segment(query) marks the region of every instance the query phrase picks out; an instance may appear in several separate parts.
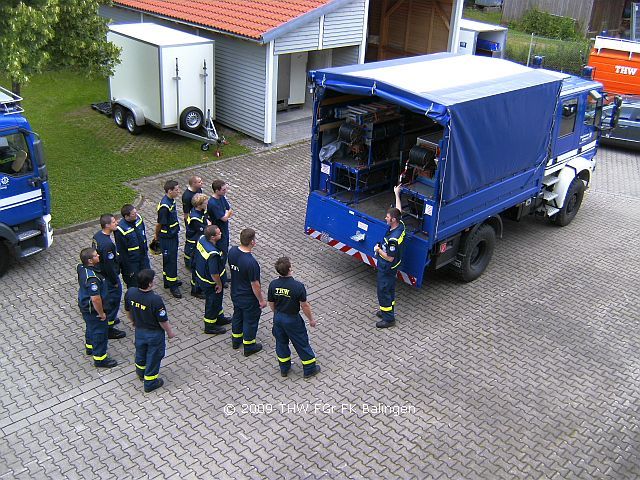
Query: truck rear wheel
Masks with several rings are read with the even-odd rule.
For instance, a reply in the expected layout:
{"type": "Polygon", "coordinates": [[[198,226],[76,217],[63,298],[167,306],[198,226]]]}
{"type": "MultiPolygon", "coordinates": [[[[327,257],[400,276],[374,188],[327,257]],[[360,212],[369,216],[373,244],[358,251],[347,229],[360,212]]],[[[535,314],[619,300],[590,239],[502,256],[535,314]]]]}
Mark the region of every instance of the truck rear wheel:
{"type": "Polygon", "coordinates": [[[584,182],[576,176],[572,181],[568,189],[563,206],[553,219],[554,223],[559,226],[566,226],[574,219],[578,212],[584,197],[585,187],[584,182]]]}
{"type": "Polygon", "coordinates": [[[114,122],[119,128],[124,128],[125,126],[125,115],[123,107],[119,105],[114,105],[112,110],[112,114],[114,122]]]}
{"type": "Polygon", "coordinates": [[[9,267],[10,254],[7,245],[0,239],[0,278],[5,274],[9,267]]]}
{"type": "Polygon", "coordinates": [[[484,224],[479,227],[474,233],[466,238],[460,248],[460,253],[464,256],[457,266],[455,262],[450,266],[456,277],[465,282],[470,282],[480,277],[487,267],[491,259],[495,247],[496,235],[494,230],[491,226],[484,224]]]}
{"type": "Polygon", "coordinates": [[[195,107],[187,107],[182,113],[180,117],[180,128],[189,132],[198,132],[204,124],[204,117],[202,112],[199,108],[195,107]]]}
{"type": "Polygon", "coordinates": [[[137,135],[142,132],[142,128],[136,124],[135,118],[132,112],[128,110],[125,115],[126,127],[129,132],[133,135],[137,135]]]}

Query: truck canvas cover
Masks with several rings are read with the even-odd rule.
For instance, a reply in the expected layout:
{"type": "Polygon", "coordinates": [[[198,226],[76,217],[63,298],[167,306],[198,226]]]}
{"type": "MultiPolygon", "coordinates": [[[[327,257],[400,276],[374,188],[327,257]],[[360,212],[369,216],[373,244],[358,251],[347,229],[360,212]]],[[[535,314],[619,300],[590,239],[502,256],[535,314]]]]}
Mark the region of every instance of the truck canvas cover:
{"type": "Polygon", "coordinates": [[[343,93],[378,97],[429,117],[445,127],[445,167],[441,193],[441,205],[446,204],[520,173],[531,171],[531,181],[520,188],[530,188],[541,178],[548,153],[555,108],[562,84],[562,76],[526,67],[500,59],[442,53],[368,64],[348,66],[312,71],[310,75],[315,84],[343,93]]]}

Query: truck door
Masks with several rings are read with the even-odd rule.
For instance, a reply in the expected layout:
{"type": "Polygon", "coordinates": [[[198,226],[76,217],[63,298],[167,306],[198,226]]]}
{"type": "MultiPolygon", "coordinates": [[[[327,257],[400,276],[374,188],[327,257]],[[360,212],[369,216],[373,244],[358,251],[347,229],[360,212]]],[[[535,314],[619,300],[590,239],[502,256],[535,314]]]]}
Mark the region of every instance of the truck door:
{"type": "Polygon", "coordinates": [[[581,126],[577,124],[579,102],[577,97],[561,99],[561,104],[557,113],[555,131],[555,143],[553,151],[553,157],[557,157],[570,151],[578,148],[579,138],[582,131],[581,126]]]}
{"type": "Polygon", "coordinates": [[[36,173],[38,168],[34,159],[34,152],[30,150],[25,134],[19,131],[0,132],[0,222],[13,226],[41,217],[45,214],[45,200],[40,183],[36,173]]]}

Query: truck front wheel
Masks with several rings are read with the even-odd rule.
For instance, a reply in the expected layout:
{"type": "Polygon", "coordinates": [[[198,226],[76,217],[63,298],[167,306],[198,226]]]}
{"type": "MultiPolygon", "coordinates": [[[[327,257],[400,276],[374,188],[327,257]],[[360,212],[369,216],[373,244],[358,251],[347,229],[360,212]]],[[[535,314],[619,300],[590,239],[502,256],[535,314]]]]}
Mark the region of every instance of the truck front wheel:
{"type": "Polygon", "coordinates": [[[459,262],[453,262],[451,266],[454,273],[459,279],[465,282],[470,282],[478,278],[486,269],[491,259],[495,247],[496,237],[495,231],[491,226],[484,224],[479,227],[474,233],[466,238],[461,246],[460,251],[462,257],[459,262]]]}
{"type": "Polygon", "coordinates": [[[182,113],[180,117],[180,128],[189,132],[198,132],[203,125],[204,121],[204,117],[202,112],[199,108],[195,107],[187,107],[182,113]]]}
{"type": "Polygon", "coordinates": [[[585,187],[584,182],[576,176],[572,181],[567,192],[563,206],[553,219],[555,224],[559,226],[567,226],[575,217],[580,207],[584,197],[585,187]]]}
{"type": "Polygon", "coordinates": [[[0,278],[5,274],[9,267],[10,255],[9,249],[6,244],[0,239],[0,278]]]}

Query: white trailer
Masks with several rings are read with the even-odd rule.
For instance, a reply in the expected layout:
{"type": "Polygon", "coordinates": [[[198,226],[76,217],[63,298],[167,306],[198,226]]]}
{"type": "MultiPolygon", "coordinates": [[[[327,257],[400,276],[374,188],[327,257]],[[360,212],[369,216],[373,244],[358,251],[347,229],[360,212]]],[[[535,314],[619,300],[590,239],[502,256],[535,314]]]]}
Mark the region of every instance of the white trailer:
{"type": "Polygon", "coordinates": [[[202,149],[207,150],[211,142],[222,143],[213,125],[215,114],[215,98],[214,41],[152,23],[129,24],[111,25],[107,36],[108,40],[121,48],[120,63],[109,80],[110,99],[113,118],[116,125],[138,135],[145,124],[204,141],[202,149]],[[202,132],[207,136],[197,135],[202,132]]]}

